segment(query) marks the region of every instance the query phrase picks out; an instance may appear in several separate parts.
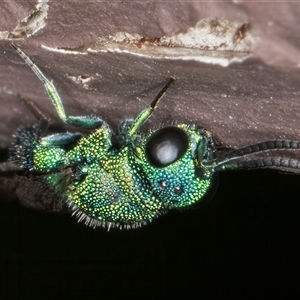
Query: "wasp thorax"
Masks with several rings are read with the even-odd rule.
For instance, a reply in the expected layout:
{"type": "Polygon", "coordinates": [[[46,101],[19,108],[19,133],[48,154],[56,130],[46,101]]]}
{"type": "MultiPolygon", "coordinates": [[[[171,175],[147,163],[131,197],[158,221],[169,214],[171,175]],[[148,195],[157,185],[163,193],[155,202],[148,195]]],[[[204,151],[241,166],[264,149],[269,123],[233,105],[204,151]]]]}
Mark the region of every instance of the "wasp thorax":
{"type": "Polygon", "coordinates": [[[146,144],[145,151],[146,149],[146,156],[148,160],[153,166],[158,167],[164,167],[169,165],[181,158],[186,152],[189,144],[188,137],[185,131],[177,127],[165,127],[155,132],[150,138],[146,144]]]}

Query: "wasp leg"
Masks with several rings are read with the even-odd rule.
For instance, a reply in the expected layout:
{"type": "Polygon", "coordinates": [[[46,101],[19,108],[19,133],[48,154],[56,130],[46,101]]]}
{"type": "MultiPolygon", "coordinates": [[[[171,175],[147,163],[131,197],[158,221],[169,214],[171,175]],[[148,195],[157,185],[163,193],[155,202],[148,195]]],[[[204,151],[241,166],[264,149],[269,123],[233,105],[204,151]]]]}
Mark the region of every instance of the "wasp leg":
{"type": "MultiPolygon", "coordinates": [[[[40,141],[41,145],[46,146],[66,146],[70,145],[74,143],[80,138],[82,137],[82,133],[70,133],[66,132],[68,133],[61,133],[49,135],[42,137],[40,141]]],[[[39,127],[40,132],[39,136],[42,136],[44,132],[45,133],[49,126],[49,122],[43,114],[35,104],[25,97],[20,94],[16,94],[28,108],[34,116],[38,119],[39,123],[38,129],[39,127]]]]}
{"type": "Polygon", "coordinates": [[[66,132],[68,133],[60,133],[49,135],[46,136],[41,138],[40,143],[41,145],[45,146],[58,147],[62,147],[66,146],[71,145],[78,141],[82,136],[80,133],[70,133],[66,132]]]}
{"type": "Polygon", "coordinates": [[[143,110],[141,112],[134,120],[131,125],[126,135],[127,139],[130,139],[135,136],[140,127],[147,121],[152,114],[156,108],[158,103],[163,97],[165,94],[167,90],[175,79],[174,78],[170,78],[167,82],[151,103],[150,106],[143,110]]]}
{"type": "Polygon", "coordinates": [[[17,95],[28,108],[30,111],[38,120],[39,121],[47,120],[47,119],[43,114],[38,108],[38,107],[34,105],[32,101],[31,101],[27,98],[18,93],[17,95]]]}
{"type": "Polygon", "coordinates": [[[53,83],[49,80],[46,77],[33,61],[18,47],[12,43],[12,46],[16,51],[24,60],[26,63],[33,71],[39,79],[43,84],[55,108],[60,119],[69,124],[75,126],[88,129],[94,129],[98,128],[102,126],[104,122],[101,118],[96,117],[82,116],[67,116],[65,112],[63,104],[59,95],[53,83]]]}
{"type": "Polygon", "coordinates": [[[39,123],[39,127],[41,135],[48,129],[49,125],[49,121],[38,108],[38,107],[34,105],[34,103],[30,101],[30,100],[18,93],[17,96],[17,97],[21,99],[22,101],[27,107],[34,116],[38,119],[39,123]]]}

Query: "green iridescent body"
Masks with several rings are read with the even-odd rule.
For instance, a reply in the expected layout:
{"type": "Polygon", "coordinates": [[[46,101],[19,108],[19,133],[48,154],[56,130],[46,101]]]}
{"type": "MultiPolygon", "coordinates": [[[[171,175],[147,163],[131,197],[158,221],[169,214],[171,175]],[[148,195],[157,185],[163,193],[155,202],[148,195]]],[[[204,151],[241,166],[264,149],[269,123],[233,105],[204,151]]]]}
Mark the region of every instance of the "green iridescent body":
{"type": "MultiPolygon", "coordinates": [[[[151,103],[133,120],[126,120],[119,125],[118,144],[112,142],[112,133],[109,127],[101,118],[83,116],[75,117],[66,115],[62,102],[52,82],[48,80],[26,54],[16,46],[12,45],[43,83],[48,94],[61,120],[71,125],[92,130],[89,135],[83,136],[78,133],[68,133],[47,135],[48,121],[32,102],[23,99],[31,111],[37,118],[40,123],[17,130],[10,152],[10,160],[18,170],[23,171],[38,187],[41,196],[45,185],[45,191],[53,201],[52,210],[58,210],[65,205],[82,221],[93,227],[97,226],[127,228],[135,228],[147,223],[170,209],[187,207],[202,202],[210,188],[218,171],[241,168],[260,168],[299,169],[299,161],[273,157],[249,160],[246,156],[268,150],[281,149],[300,149],[299,142],[293,141],[278,141],[264,142],[228,152],[223,155],[215,156],[215,148],[210,133],[196,126],[183,124],[162,128],[144,135],[139,134],[140,127],[144,124],[154,111],[158,102],[175,79],[171,78],[151,103]]],[[[29,198],[29,207],[43,207],[43,200],[48,207],[47,196],[43,195],[38,204],[31,203],[29,198]]],[[[0,170],[7,169],[8,164],[0,164],[0,170]]]]}
{"type": "MultiPolygon", "coordinates": [[[[72,169],[67,190],[63,193],[61,201],[66,201],[79,218],[92,226],[99,226],[137,227],[145,224],[166,211],[173,208],[179,208],[191,205],[199,201],[209,189],[212,181],[212,174],[203,166],[198,163],[197,154],[199,142],[207,143],[209,139],[202,130],[185,125],[177,125],[177,127],[188,133],[189,139],[188,149],[181,159],[163,168],[158,168],[150,164],[147,158],[145,149],[147,142],[154,132],[150,133],[142,141],[134,141],[123,146],[120,150],[112,146],[111,139],[111,131],[107,128],[99,128],[89,135],[80,139],[75,147],[68,151],[63,147],[44,145],[43,139],[48,137],[37,139],[31,140],[32,162],[32,171],[38,173],[48,173],[44,179],[52,188],[59,186],[60,176],[54,176],[58,168],[63,170],[68,168],[72,169]]],[[[25,152],[13,155],[13,160],[20,165],[25,152]]],[[[32,133],[27,128],[24,133],[32,133]]],[[[20,147],[16,144],[16,148],[20,147]]]]}
{"type": "MultiPolygon", "coordinates": [[[[107,132],[103,133],[101,128],[85,139],[76,147],[66,155],[72,163],[76,157],[84,161],[90,160],[92,162],[85,165],[88,174],[83,180],[71,185],[67,192],[71,202],[87,215],[99,221],[137,226],[153,219],[168,209],[181,207],[193,204],[205,194],[210,185],[210,179],[197,177],[194,170],[201,167],[197,166],[196,153],[190,149],[198,146],[191,141],[190,147],[184,156],[173,164],[162,168],[156,168],[150,164],[145,155],[145,146],[149,137],[146,137],[141,145],[126,145],[119,151],[109,147],[99,147],[94,145],[108,142],[107,132]],[[176,186],[181,188],[185,191],[181,193],[176,192],[176,186]],[[163,181],[166,187],[161,187],[163,181]]],[[[191,131],[191,140],[203,138],[191,131]]],[[[186,129],[184,125],[177,127],[186,129]]]]}
{"type": "Polygon", "coordinates": [[[11,160],[17,165],[25,170],[29,170],[33,174],[44,174],[43,179],[50,189],[60,197],[60,201],[65,201],[77,217],[88,225],[127,228],[137,227],[145,224],[170,209],[189,206],[199,201],[209,191],[214,171],[203,166],[199,159],[199,148],[203,155],[212,155],[207,153],[211,139],[207,132],[194,126],[180,125],[170,127],[170,131],[175,133],[175,139],[182,137],[186,139],[184,151],[169,162],[161,166],[155,166],[147,155],[148,142],[155,134],[155,130],[142,138],[137,131],[149,117],[173,80],[171,78],[150,106],[145,109],[132,121],[128,120],[120,124],[121,145],[115,146],[111,140],[111,131],[109,127],[102,119],[93,117],[77,117],[67,116],[64,111],[63,105],[54,86],[19,48],[13,46],[33,70],[43,83],[61,119],[69,124],[94,130],[90,135],[80,137],[69,134],[44,135],[44,130],[46,119],[31,102],[26,103],[39,120],[41,124],[21,129],[16,134],[16,138],[11,149],[11,160]]]}

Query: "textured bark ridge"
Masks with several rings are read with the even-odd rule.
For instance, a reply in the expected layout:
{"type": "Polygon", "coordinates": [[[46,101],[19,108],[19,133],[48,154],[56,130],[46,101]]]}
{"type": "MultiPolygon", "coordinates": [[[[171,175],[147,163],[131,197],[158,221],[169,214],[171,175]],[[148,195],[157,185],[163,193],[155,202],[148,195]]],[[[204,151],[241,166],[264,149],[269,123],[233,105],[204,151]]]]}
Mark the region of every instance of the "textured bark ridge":
{"type": "Polygon", "coordinates": [[[20,59],[9,45],[12,41],[18,44],[56,85],[62,98],[68,113],[74,115],[99,115],[115,128],[120,121],[136,116],[139,111],[150,103],[159,88],[171,76],[178,78],[146,127],[155,127],[172,122],[193,123],[212,131],[222,145],[234,148],[264,140],[277,138],[300,139],[298,120],[300,109],[300,74],[299,70],[300,46],[297,28],[300,22],[300,6],[292,3],[264,3],[256,6],[243,1],[236,3],[166,2],[161,3],[119,2],[112,4],[105,2],[87,2],[83,10],[80,2],[41,1],[4,2],[1,6],[0,35],[0,93],[2,106],[0,113],[0,147],[6,148],[17,128],[35,122],[34,118],[22,103],[12,94],[19,93],[32,99],[53,122],[53,129],[73,130],[60,122],[45,93],[42,85],[31,71],[20,59]]]}

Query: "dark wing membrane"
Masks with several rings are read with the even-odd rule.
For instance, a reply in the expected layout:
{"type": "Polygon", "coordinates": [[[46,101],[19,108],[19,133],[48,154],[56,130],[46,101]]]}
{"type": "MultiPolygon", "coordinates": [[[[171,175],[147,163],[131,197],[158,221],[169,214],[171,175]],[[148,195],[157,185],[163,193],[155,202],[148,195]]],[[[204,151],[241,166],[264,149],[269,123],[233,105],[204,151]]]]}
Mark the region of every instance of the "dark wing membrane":
{"type": "Polygon", "coordinates": [[[46,174],[31,173],[28,171],[18,171],[14,172],[10,170],[5,172],[1,171],[0,174],[0,189],[11,197],[17,197],[22,205],[35,209],[48,212],[65,212],[69,211],[67,204],[67,190],[71,177],[71,169],[63,169],[56,173],[46,174]],[[49,184],[50,181],[53,184],[49,184]]]}

